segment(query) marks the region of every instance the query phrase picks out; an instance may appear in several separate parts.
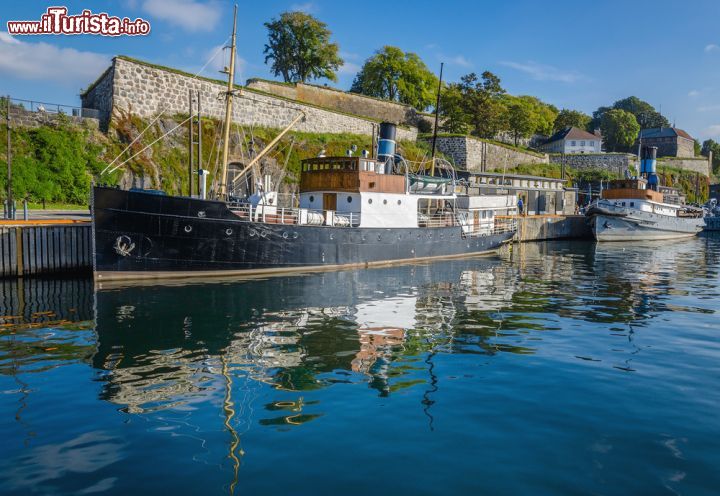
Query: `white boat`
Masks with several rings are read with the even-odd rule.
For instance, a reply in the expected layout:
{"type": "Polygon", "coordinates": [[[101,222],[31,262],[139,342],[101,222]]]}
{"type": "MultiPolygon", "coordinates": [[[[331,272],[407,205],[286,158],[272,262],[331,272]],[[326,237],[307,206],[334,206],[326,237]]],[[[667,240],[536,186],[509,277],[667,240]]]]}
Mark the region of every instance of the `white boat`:
{"type": "Polygon", "coordinates": [[[591,224],[594,237],[599,241],[637,241],[670,239],[694,236],[702,230],[705,224],[702,210],[672,202],[678,198],[677,194],[664,194],[658,191],[658,179],[655,173],[655,147],[648,147],[644,152],[640,173],[647,177],[611,181],[610,188],[603,191],[600,198],[588,207],[586,214],[591,224]]]}

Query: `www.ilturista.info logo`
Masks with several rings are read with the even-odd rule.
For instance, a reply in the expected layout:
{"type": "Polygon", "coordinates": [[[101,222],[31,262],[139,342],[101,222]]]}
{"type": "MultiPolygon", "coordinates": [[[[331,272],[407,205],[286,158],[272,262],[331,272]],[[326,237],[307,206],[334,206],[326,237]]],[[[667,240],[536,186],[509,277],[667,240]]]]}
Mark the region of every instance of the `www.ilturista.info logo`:
{"type": "Polygon", "coordinates": [[[68,35],[89,34],[107,36],[120,36],[127,35],[131,36],[146,35],[150,33],[150,23],[142,18],[131,20],[126,17],[122,18],[102,13],[93,14],[90,10],[83,10],[81,14],[69,16],[67,7],[58,6],[48,8],[38,21],[7,21],[7,32],[12,35],[68,35]]]}

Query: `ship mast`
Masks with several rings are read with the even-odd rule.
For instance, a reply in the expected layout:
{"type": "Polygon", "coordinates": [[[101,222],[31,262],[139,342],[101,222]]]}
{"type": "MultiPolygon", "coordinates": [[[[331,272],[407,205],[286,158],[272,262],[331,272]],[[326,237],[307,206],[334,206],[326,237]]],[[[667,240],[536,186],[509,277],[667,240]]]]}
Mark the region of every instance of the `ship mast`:
{"type": "Polygon", "coordinates": [[[233,25],[232,35],[230,49],[230,60],[228,72],[228,82],[226,94],[226,105],[223,135],[222,170],[219,180],[219,185],[217,195],[218,199],[226,199],[226,185],[228,169],[228,156],[229,140],[232,118],[232,102],[234,90],[235,61],[236,57],[236,33],[237,3],[234,8],[233,25]]]}

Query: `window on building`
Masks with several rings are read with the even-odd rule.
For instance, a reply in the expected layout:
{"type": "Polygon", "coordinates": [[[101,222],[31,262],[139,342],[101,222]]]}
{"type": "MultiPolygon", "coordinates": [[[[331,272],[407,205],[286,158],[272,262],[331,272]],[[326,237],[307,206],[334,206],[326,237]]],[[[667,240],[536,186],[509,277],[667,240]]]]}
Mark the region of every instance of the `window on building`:
{"type": "Polygon", "coordinates": [[[572,146],[576,146],[576,141],[571,141],[570,144],[572,146]]]}
{"type": "Polygon", "coordinates": [[[585,141],[581,141],[580,144],[580,146],[585,146],[585,141]]]}
{"type": "Polygon", "coordinates": [[[594,141],[590,141],[588,142],[589,146],[593,147],[595,146],[595,142],[594,141]]]}

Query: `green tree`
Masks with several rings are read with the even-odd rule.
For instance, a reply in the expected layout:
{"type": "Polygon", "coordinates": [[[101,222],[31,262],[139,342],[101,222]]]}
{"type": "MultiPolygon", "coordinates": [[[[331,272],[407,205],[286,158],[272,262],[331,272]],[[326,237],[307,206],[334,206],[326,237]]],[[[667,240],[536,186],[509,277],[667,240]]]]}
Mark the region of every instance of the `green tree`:
{"type": "Polygon", "coordinates": [[[520,138],[529,138],[537,128],[539,117],[532,105],[527,101],[520,98],[512,97],[506,103],[507,112],[508,128],[512,135],[516,146],[520,138]]]}
{"type": "Polygon", "coordinates": [[[590,116],[580,111],[567,109],[563,109],[558,113],[553,125],[553,131],[556,132],[569,127],[576,127],[580,129],[587,129],[592,119],[590,116]]]}
{"type": "Polygon", "coordinates": [[[715,142],[713,139],[706,139],[702,144],[701,155],[708,157],[711,151],[713,156],[712,162],[713,174],[720,174],[720,143],[715,142]]]}
{"type": "Polygon", "coordinates": [[[591,131],[595,128],[599,127],[604,113],[610,110],[623,110],[634,115],[638,123],[642,129],[664,127],[670,127],[669,121],[663,116],[650,104],[634,96],[631,96],[615,102],[612,107],[600,107],[594,112],[592,121],[588,130],[591,131]]]}
{"type": "Polygon", "coordinates": [[[632,146],[636,139],[640,130],[640,126],[632,113],[618,109],[614,109],[603,113],[600,124],[604,141],[608,150],[615,151],[626,151],[632,146]]]}
{"type": "Polygon", "coordinates": [[[350,91],[366,95],[400,102],[414,107],[419,110],[425,110],[435,102],[438,80],[436,76],[430,71],[418,55],[410,52],[404,52],[399,48],[391,46],[384,46],[365,62],[362,68],[355,78],[350,91]]]}
{"type": "Polygon", "coordinates": [[[650,104],[634,96],[629,97],[616,101],[613,106],[614,109],[624,110],[634,115],[641,129],[663,127],[670,127],[669,121],[663,116],[650,104]]]}
{"type": "Polygon", "coordinates": [[[444,87],[441,93],[439,120],[439,126],[441,131],[460,134],[466,134],[470,131],[471,125],[471,120],[463,101],[464,97],[462,89],[460,85],[456,83],[452,83],[444,87]]]}
{"type": "Polygon", "coordinates": [[[499,132],[508,128],[507,119],[507,109],[501,97],[505,94],[505,90],[501,86],[499,77],[486,70],[479,79],[475,73],[471,73],[462,77],[459,86],[463,96],[463,105],[468,115],[472,134],[484,138],[493,139],[499,132]]]}
{"type": "Polygon", "coordinates": [[[268,42],[264,47],[265,63],[272,61],[271,69],[275,76],[282,76],[285,82],[305,82],[313,79],[326,78],[332,81],[337,81],[336,71],[344,64],[338,53],[338,44],[330,42],[331,33],[327,28],[326,24],[312,16],[303,12],[284,12],[280,17],[264,24],[268,30],[268,42]]]}
{"type": "Polygon", "coordinates": [[[702,146],[698,140],[696,138],[694,141],[694,155],[697,157],[701,155],[702,147],[702,146]]]}

